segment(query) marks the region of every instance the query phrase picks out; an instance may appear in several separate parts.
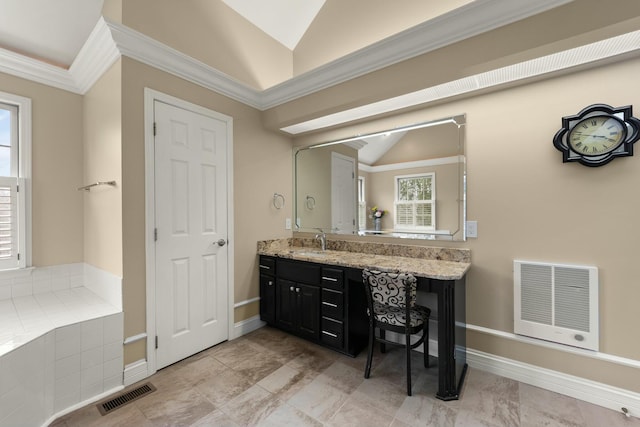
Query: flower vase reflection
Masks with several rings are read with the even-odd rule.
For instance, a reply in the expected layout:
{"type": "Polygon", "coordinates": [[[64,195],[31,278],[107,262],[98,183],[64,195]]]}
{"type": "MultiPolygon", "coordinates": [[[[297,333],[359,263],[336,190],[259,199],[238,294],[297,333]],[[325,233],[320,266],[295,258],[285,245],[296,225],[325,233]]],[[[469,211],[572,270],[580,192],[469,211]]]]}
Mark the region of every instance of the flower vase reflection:
{"type": "Polygon", "coordinates": [[[371,210],[372,214],[371,215],[374,221],[374,228],[377,232],[381,231],[381,223],[382,217],[388,212],[385,210],[380,209],[376,206],[374,206],[371,210]]]}

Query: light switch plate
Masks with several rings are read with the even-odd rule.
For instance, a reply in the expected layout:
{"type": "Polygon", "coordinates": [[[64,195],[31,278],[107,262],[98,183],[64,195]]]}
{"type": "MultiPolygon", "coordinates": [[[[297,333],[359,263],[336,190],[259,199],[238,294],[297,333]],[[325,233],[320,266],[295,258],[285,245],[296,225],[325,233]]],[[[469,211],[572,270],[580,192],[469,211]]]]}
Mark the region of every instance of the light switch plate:
{"type": "Polygon", "coordinates": [[[477,238],[478,236],[478,228],[477,221],[467,221],[466,224],[466,228],[467,228],[466,232],[466,236],[470,238],[477,238]]]}
{"type": "Polygon", "coordinates": [[[287,230],[291,230],[292,225],[291,222],[291,218],[286,218],[285,223],[285,229],[287,230]]]}

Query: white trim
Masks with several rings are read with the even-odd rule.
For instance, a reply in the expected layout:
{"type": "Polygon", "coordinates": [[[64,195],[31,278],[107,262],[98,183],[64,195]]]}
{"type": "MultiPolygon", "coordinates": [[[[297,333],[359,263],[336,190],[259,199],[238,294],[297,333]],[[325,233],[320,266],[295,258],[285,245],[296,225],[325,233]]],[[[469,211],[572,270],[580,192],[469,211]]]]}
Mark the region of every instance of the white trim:
{"type": "Polygon", "coordinates": [[[78,409],[82,408],[91,404],[99,401],[111,395],[124,389],[124,386],[118,386],[106,391],[105,391],[100,394],[66,408],[58,412],[53,415],[46,421],[42,425],[42,427],[48,427],[57,419],[78,409]]]}
{"type": "MultiPolygon", "coordinates": [[[[155,294],[155,220],[155,191],[155,153],[153,129],[154,121],[154,101],[156,97],[161,96],[151,89],[145,88],[144,93],[144,125],[145,157],[145,248],[146,270],[146,335],[155,337],[156,331],[155,308],[156,301],[155,294]]],[[[147,340],[146,346],[147,368],[147,377],[156,372],[156,359],[155,344],[147,340]]]]}
{"type": "Polygon", "coordinates": [[[259,296],[257,297],[251,298],[234,304],[234,308],[236,308],[251,304],[255,302],[261,301],[259,296]]]}
{"type": "Polygon", "coordinates": [[[588,350],[538,339],[522,336],[511,333],[470,324],[466,324],[466,329],[518,342],[565,352],[575,355],[594,359],[607,362],[635,368],[640,368],[640,361],[636,360],[595,351],[588,350]]]}
{"type": "Polygon", "coordinates": [[[253,107],[261,109],[260,92],[201,62],[192,58],[177,50],[163,44],[149,37],[122,25],[106,21],[119,52],[123,55],[136,60],[160,70],[164,71],[253,107]]]}
{"type": "MultiPolygon", "coordinates": [[[[155,317],[156,313],[155,238],[155,195],[154,191],[155,183],[155,166],[154,157],[155,153],[153,129],[154,119],[154,101],[159,101],[226,122],[227,132],[227,220],[228,261],[227,282],[228,308],[228,328],[227,335],[230,340],[234,335],[234,256],[235,252],[233,210],[234,203],[233,190],[233,118],[215,111],[149,88],[144,88],[145,166],[145,222],[146,284],[146,335],[151,337],[156,335],[156,324],[155,317]]],[[[155,340],[147,339],[146,351],[147,355],[147,377],[156,372],[156,357],[155,340]]]]}
{"type": "Polygon", "coordinates": [[[242,336],[258,329],[266,325],[266,322],[260,320],[260,316],[257,315],[238,322],[234,324],[234,330],[232,335],[230,335],[230,340],[238,338],[242,336]]]}
{"type": "Polygon", "coordinates": [[[266,90],[262,93],[262,108],[267,109],[369,73],[483,33],[570,2],[570,0],[477,0],[387,38],[266,90]]]}
{"type": "Polygon", "coordinates": [[[149,369],[146,359],[141,359],[125,366],[123,376],[123,380],[124,386],[127,386],[142,380],[152,375],[154,373],[149,373],[149,369]]]}
{"type": "Polygon", "coordinates": [[[498,375],[559,393],[614,410],[619,411],[624,407],[628,409],[629,413],[636,417],[640,415],[640,393],[627,390],[601,383],[551,370],[471,349],[467,349],[467,361],[469,366],[498,375]]]}
{"type": "Polygon", "coordinates": [[[120,57],[120,53],[113,39],[109,28],[105,20],[101,17],[94,28],[69,69],[69,73],[74,80],[77,94],[85,94],[93,85],[120,57]]]}
{"type": "Polygon", "coordinates": [[[387,99],[294,124],[280,129],[291,134],[298,134],[315,130],[406,108],[425,104],[461,95],[476,93],[480,91],[494,90],[509,84],[523,84],[534,79],[550,78],[554,76],[573,71],[590,69],[606,63],[612,63],[640,55],[640,31],[635,31],[568,50],[476,74],[387,99]]]}
{"type": "Polygon", "coordinates": [[[30,267],[32,263],[32,152],[32,102],[30,98],[4,92],[0,92],[0,102],[18,106],[18,159],[19,163],[18,168],[18,175],[23,181],[25,220],[23,241],[20,248],[23,257],[20,261],[20,268],[30,267]]]}
{"type": "Polygon", "coordinates": [[[124,339],[123,344],[125,345],[133,343],[147,338],[147,333],[139,333],[139,334],[128,337],[124,339]]]}

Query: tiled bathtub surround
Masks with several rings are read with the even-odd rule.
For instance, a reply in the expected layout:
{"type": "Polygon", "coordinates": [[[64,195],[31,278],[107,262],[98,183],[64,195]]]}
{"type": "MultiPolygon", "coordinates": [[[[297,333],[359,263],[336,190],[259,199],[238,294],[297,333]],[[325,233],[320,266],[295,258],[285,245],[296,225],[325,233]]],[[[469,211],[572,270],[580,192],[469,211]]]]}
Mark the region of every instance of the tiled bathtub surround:
{"type": "Polygon", "coordinates": [[[121,279],[84,263],[1,273],[0,278],[0,338],[0,426],[44,425],[53,415],[122,386],[123,348],[123,316],[121,306],[121,279]]]}

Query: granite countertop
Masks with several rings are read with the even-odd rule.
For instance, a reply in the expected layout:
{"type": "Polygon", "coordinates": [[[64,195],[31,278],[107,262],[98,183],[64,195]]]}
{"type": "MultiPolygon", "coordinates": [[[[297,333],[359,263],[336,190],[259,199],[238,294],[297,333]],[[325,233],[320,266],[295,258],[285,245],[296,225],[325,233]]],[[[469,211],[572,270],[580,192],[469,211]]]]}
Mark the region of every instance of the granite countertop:
{"type": "Polygon", "coordinates": [[[457,280],[463,278],[470,267],[470,253],[469,249],[424,247],[405,245],[391,245],[384,243],[365,243],[327,240],[327,250],[321,251],[312,239],[281,239],[258,242],[258,254],[338,266],[357,268],[369,268],[384,271],[401,271],[413,274],[417,276],[442,280],[457,280]]]}

